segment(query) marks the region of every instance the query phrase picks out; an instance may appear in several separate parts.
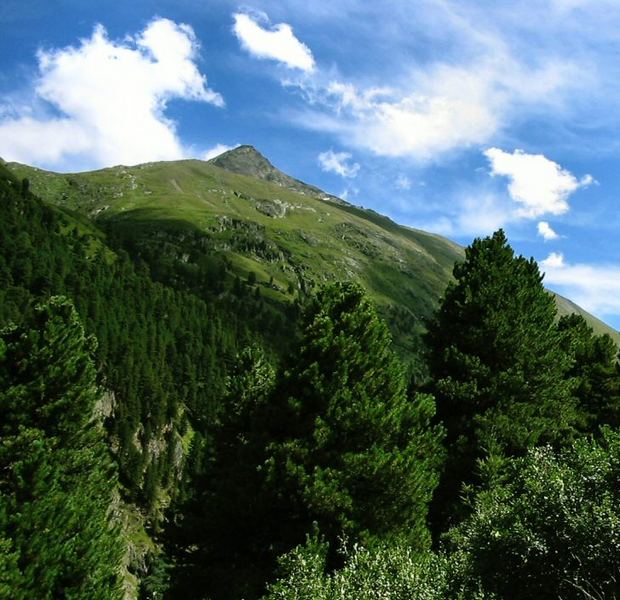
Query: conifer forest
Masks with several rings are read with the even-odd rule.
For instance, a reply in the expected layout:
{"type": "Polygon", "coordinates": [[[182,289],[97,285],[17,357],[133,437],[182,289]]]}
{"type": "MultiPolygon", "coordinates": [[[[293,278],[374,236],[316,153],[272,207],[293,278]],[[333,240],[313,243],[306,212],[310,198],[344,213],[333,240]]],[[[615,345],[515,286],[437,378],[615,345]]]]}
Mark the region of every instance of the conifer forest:
{"type": "Polygon", "coordinates": [[[274,230],[274,185],[214,164],[206,174],[190,164],[191,178],[216,178],[247,213],[236,217],[214,215],[208,227],[197,227],[182,213],[157,218],[145,208],[93,218],[93,206],[106,202],[103,175],[71,179],[13,164],[0,164],[0,598],[132,599],[399,600],[610,598],[620,597],[620,376],[616,331],[603,329],[585,312],[560,311],[558,299],[545,288],[537,262],[515,254],[503,230],[476,239],[463,251],[454,244],[400,227],[376,213],[293,189],[286,191],[297,203],[327,206],[335,223],[274,230]],[[318,250],[328,224],[336,242],[366,265],[353,273],[323,268],[318,250]],[[385,252],[399,244],[416,244],[434,259],[394,268],[385,252]]]}

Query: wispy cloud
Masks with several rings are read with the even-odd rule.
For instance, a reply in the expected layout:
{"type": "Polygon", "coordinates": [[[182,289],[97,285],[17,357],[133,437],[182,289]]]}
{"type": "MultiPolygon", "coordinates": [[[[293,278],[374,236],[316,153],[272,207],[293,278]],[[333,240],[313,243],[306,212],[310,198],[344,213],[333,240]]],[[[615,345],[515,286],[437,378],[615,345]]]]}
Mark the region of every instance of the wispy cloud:
{"type": "Polygon", "coordinates": [[[538,222],[537,229],[538,233],[545,241],[549,241],[554,240],[559,238],[559,235],[553,229],[548,222],[544,221],[538,222]]]}
{"type": "MultiPolygon", "coordinates": [[[[522,55],[513,51],[511,40],[500,31],[478,22],[477,15],[463,14],[458,3],[428,1],[415,17],[428,20],[434,15],[445,27],[444,36],[450,35],[453,48],[441,54],[443,61],[429,60],[423,47],[420,57],[409,53],[410,60],[402,62],[401,73],[388,67],[379,74],[355,73],[343,78],[337,68],[324,72],[316,71],[312,77],[287,78],[285,85],[299,89],[309,105],[294,116],[296,123],[305,127],[334,134],[343,145],[369,151],[380,156],[409,158],[418,161],[436,160],[445,153],[488,144],[526,111],[558,113],[564,100],[577,83],[589,79],[583,65],[565,55],[548,52],[535,57],[522,55]]],[[[395,39],[387,40],[392,52],[406,52],[407,42],[392,28],[395,39]]],[[[397,3],[399,13],[408,13],[403,3],[397,3]]],[[[431,31],[427,36],[440,36],[439,32],[431,31]]],[[[388,34],[378,27],[378,31],[387,39],[388,34]]]]}
{"type": "Polygon", "coordinates": [[[252,55],[257,58],[275,60],[290,68],[299,69],[308,73],[314,69],[315,63],[311,50],[294,35],[292,28],[289,24],[281,23],[269,28],[265,28],[258,22],[258,18],[269,27],[269,20],[263,12],[253,16],[241,12],[233,15],[234,21],[233,31],[243,47],[252,55]]]}
{"type": "Polygon", "coordinates": [[[472,236],[487,235],[510,222],[512,215],[511,208],[505,200],[488,191],[469,189],[456,194],[451,198],[449,205],[441,208],[444,214],[433,219],[427,220],[416,219],[414,226],[436,233],[448,236],[472,236]]]}
{"type": "Polygon", "coordinates": [[[182,158],[185,153],[173,122],[166,118],[165,111],[168,100],[175,98],[205,102],[220,107],[225,104],[222,96],[208,87],[205,76],[200,73],[195,62],[198,46],[192,27],[165,19],[156,19],[137,35],[119,42],[110,40],[104,27],[98,24],[90,38],[81,40],[79,46],[39,51],[38,58],[40,74],[35,84],[35,105],[16,107],[17,114],[0,121],[0,154],[6,159],[50,166],[62,166],[64,160],[79,155],[85,167],[107,166],[116,163],[132,164],[146,161],[182,158]],[[41,103],[48,110],[41,110],[41,103]]]}
{"type": "Polygon", "coordinates": [[[491,165],[491,175],[502,176],[509,178],[508,192],[510,196],[518,205],[517,215],[527,218],[535,218],[545,214],[561,215],[569,210],[568,198],[575,191],[592,183],[593,179],[590,175],[586,175],[580,180],[556,163],[541,154],[528,154],[518,149],[511,153],[503,151],[497,148],[488,148],[484,153],[491,165]]]}
{"type": "Polygon", "coordinates": [[[345,178],[353,178],[357,176],[360,168],[359,164],[350,162],[352,155],[346,152],[334,152],[330,149],[329,151],[323,152],[318,155],[318,162],[322,171],[335,173],[345,178]]]}
{"type": "Polygon", "coordinates": [[[359,194],[359,189],[355,187],[348,186],[342,190],[338,195],[338,196],[346,201],[351,201],[351,199],[359,194]]]}
{"type": "Polygon", "coordinates": [[[562,254],[552,253],[539,264],[545,273],[545,284],[566,296],[588,311],[600,317],[620,314],[620,265],[596,265],[580,263],[571,264],[566,262],[562,254]]]}
{"type": "Polygon", "coordinates": [[[218,143],[204,152],[202,156],[202,160],[207,161],[235,148],[238,147],[238,144],[234,146],[225,145],[225,144],[218,143]]]}
{"type": "Polygon", "coordinates": [[[411,189],[412,183],[410,179],[410,178],[403,174],[399,174],[395,182],[395,186],[399,189],[403,190],[407,190],[411,189]]]}

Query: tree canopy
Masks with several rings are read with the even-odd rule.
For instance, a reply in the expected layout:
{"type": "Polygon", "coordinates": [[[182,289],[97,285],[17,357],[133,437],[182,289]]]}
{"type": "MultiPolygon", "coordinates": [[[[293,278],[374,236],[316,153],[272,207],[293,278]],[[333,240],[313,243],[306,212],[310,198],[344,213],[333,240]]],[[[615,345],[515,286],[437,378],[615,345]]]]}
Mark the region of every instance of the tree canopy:
{"type": "Polygon", "coordinates": [[[118,525],[112,517],[112,502],[119,483],[104,441],[102,426],[93,419],[94,404],[98,397],[92,355],[94,340],[85,335],[73,306],[65,298],[55,297],[37,307],[32,323],[20,327],[10,326],[0,331],[0,411],[3,415],[0,451],[0,571],[0,590],[11,590],[7,597],[20,599],[57,597],[76,598],[121,598],[120,580],[122,559],[125,551],[118,525]]]}

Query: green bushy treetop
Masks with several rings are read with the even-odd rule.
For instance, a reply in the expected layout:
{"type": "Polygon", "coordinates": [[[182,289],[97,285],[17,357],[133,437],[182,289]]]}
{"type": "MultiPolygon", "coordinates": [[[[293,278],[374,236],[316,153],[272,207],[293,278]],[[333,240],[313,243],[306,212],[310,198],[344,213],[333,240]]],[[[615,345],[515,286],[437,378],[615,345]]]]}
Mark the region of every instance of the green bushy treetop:
{"type": "Polygon", "coordinates": [[[343,550],[343,566],[335,570],[329,570],[327,544],[316,536],[309,536],[306,542],[281,557],[279,578],[269,586],[266,600],[336,600],[342,598],[400,600],[410,599],[439,600],[469,599],[554,600],[561,598],[580,598],[587,600],[618,597],[620,593],[620,497],[620,433],[605,427],[599,439],[580,438],[558,451],[546,445],[531,449],[523,457],[506,459],[499,472],[490,458],[483,465],[483,484],[472,498],[472,512],[464,521],[449,531],[440,550],[419,555],[401,542],[367,548],[355,546],[343,550]]]}
{"type": "Polygon", "coordinates": [[[269,586],[267,595],[262,600],[339,600],[344,599],[373,600],[491,600],[495,597],[476,589],[469,582],[465,583],[459,578],[461,562],[443,554],[428,553],[421,555],[406,545],[398,543],[369,548],[356,545],[343,551],[343,567],[330,572],[327,565],[328,544],[310,536],[307,541],[280,558],[280,578],[269,586]]]}
{"type": "Polygon", "coordinates": [[[500,597],[516,600],[570,598],[616,598],[620,593],[620,488],[620,433],[607,428],[599,442],[586,439],[576,440],[570,447],[557,451],[548,446],[531,449],[525,457],[510,460],[500,478],[496,474],[474,498],[472,515],[448,534],[451,544],[465,559],[461,576],[468,581],[482,581],[484,589],[500,597]]]}

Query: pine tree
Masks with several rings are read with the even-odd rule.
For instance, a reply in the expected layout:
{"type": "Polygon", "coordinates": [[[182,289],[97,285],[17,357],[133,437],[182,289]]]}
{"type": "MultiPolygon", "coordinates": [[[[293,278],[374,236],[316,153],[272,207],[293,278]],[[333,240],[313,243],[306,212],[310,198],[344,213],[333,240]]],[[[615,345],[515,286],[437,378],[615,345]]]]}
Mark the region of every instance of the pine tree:
{"type": "Polygon", "coordinates": [[[454,266],[454,281],[449,284],[439,308],[428,325],[426,340],[429,348],[430,390],[436,397],[438,418],[446,425],[449,454],[447,466],[439,491],[438,503],[448,512],[458,497],[462,481],[471,483],[477,459],[489,452],[512,455],[524,453],[528,447],[545,442],[558,444],[566,442],[574,432],[578,417],[567,372],[572,359],[562,346],[562,335],[555,324],[556,308],[552,295],[545,290],[536,262],[514,254],[503,231],[499,230],[489,238],[475,240],[467,249],[465,261],[454,266]]]}
{"type": "Polygon", "coordinates": [[[0,551],[2,555],[0,573],[4,577],[6,571],[13,580],[12,598],[20,599],[57,597],[78,598],[121,598],[119,577],[124,550],[118,530],[111,521],[111,506],[116,486],[116,476],[104,443],[102,428],[91,419],[96,398],[95,371],[91,355],[94,348],[94,339],[86,337],[73,307],[65,298],[55,297],[37,308],[32,323],[21,327],[8,327],[0,332],[0,409],[2,416],[0,455],[0,551]]]}
{"type": "Polygon", "coordinates": [[[360,287],[349,283],[339,283],[322,289],[305,312],[300,349],[277,390],[272,425],[276,441],[269,446],[269,482],[285,497],[290,497],[306,512],[299,519],[308,528],[314,520],[333,548],[343,534],[351,540],[369,543],[402,535],[416,548],[424,548],[428,540],[426,524],[427,506],[436,483],[436,468],[441,459],[440,430],[428,425],[435,412],[433,398],[423,394],[409,401],[402,368],[391,347],[391,335],[360,287]]]}
{"type": "Polygon", "coordinates": [[[574,393],[578,400],[580,411],[584,413],[585,420],[584,427],[587,432],[596,433],[601,425],[606,424],[617,428],[620,424],[620,370],[618,362],[618,348],[609,335],[595,335],[592,329],[581,315],[571,314],[561,318],[558,324],[558,329],[566,334],[564,341],[566,351],[573,357],[574,362],[568,374],[574,381],[574,393]]]}
{"type": "Polygon", "coordinates": [[[206,594],[213,598],[256,598],[275,565],[276,555],[282,550],[278,539],[278,524],[284,516],[276,499],[266,492],[260,465],[264,463],[269,431],[265,421],[276,374],[259,347],[249,347],[239,353],[231,365],[220,412],[208,429],[208,437],[195,434],[188,462],[188,480],[179,499],[177,524],[170,528],[170,537],[177,560],[173,573],[174,596],[206,594]]]}

